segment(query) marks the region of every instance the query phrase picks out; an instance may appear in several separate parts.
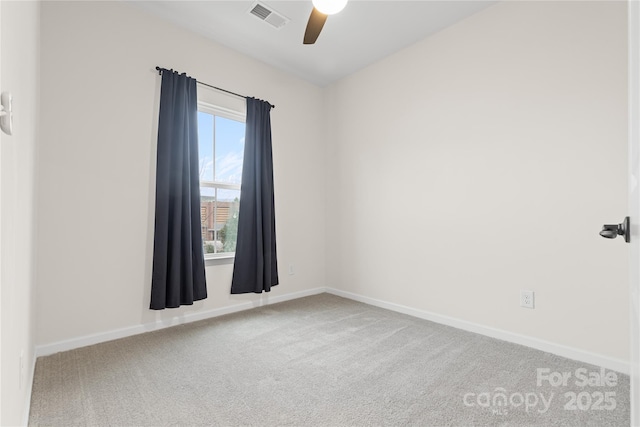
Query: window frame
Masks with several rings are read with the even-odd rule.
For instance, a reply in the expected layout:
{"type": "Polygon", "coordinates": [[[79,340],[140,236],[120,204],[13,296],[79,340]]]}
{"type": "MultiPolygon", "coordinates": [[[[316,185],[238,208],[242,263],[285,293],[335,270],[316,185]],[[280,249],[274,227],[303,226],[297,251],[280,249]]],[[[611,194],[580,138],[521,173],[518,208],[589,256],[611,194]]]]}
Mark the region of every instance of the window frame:
{"type": "MultiPolygon", "coordinates": [[[[198,102],[198,112],[209,114],[214,116],[214,121],[216,116],[232,120],[241,122],[246,125],[246,112],[244,113],[200,100],[198,102]]],[[[204,187],[218,189],[238,190],[241,194],[241,184],[232,184],[224,182],[214,181],[205,181],[199,180],[199,188],[204,187]]],[[[220,252],[218,253],[204,253],[204,260],[209,260],[235,258],[235,252],[220,252]]],[[[214,139],[213,144],[213,160],[215,164],[216,148],[214,139]]],[[[215,139],[215,128],[214,130],[214,137],[215,139]]]]}

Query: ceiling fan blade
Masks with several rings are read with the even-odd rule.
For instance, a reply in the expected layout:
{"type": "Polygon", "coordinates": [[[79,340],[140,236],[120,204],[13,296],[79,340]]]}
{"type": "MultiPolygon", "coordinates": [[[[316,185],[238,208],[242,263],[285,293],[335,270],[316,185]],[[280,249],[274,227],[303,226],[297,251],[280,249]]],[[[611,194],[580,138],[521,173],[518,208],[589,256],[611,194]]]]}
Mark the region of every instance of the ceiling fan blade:
{"type": "Polygon", "coordinates": [[[310,15],[309,19],[304,36],[303,44],[314,44],[316,41],[326,21],[328,15],[324,14],[320,12],[314,7],[310,15]]]}

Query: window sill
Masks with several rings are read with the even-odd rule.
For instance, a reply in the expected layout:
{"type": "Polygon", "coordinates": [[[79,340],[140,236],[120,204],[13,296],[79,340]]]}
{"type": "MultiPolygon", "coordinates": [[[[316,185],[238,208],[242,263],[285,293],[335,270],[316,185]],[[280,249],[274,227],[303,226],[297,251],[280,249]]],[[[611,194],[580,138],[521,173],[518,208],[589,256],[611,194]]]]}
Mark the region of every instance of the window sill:
{"type": "Polygon", "coordinates": [[[233,264],[235,257],[235,253],[228,253],[224,254],[205,255],[205,264],[206,266],[210,265],[233,264]]]}

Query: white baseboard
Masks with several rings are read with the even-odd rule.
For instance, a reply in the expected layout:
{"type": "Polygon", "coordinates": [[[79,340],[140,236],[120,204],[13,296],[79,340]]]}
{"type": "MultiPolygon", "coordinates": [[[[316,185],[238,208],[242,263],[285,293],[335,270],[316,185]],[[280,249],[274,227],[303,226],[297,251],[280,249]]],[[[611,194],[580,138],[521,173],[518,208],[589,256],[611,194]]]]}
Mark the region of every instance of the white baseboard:
{"type": "Polygon", "coordinates": [[[318,294],[326,292],[326,288],[321,287],[302,291],[273,296],[268,293],[263,293],[259,299],[238,304],[204,311],[184,314],[180,316],[148,323],[89,335],[38,346],[35,349],[36,357],[44,356],[109,341],[178,325],[220,316],[259,307],[318,294]]]}
{"type": "Polygon", "coordinates": [[[630,371],[630,366],[628,362],[567,346],[471,322],[365,296],[332,288],[319,287],[304,291],[296,292],[275,296],[266,293],[258,300],[200,312],[186,314],[173,318],[90,335],[39,346],[35,349],[36,357],[44,356],[60,352],[113,340],[169,327],[238,312],[261,306],[287,301],[326,292],[335,295],[393,311],[486,336],[526,346],[581,362],[603,367],[628,375],[630,371]]]}
{"type": "Polygon", "coordinates": [[[630,371],[630,366],[629,362],[559,344],[482,325],[406,306],[372,298],[328,287],[325,292],[332,294],[382,308],[456,328],[529,347],[564,357],[570,359],[598,366],[629,375],[630,371]]]}

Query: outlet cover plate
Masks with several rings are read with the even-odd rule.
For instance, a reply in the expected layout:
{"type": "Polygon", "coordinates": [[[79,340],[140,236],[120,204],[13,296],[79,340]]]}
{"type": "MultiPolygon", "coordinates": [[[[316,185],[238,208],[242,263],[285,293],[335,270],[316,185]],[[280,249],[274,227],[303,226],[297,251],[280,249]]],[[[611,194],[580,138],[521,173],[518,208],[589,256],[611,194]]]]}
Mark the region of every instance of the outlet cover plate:
{"type": "Polygon", "coordinates": [[[520,306],[526,308],[534,309],[534,291],[526,290],[521,290],[520,297],[520,306]]]}

